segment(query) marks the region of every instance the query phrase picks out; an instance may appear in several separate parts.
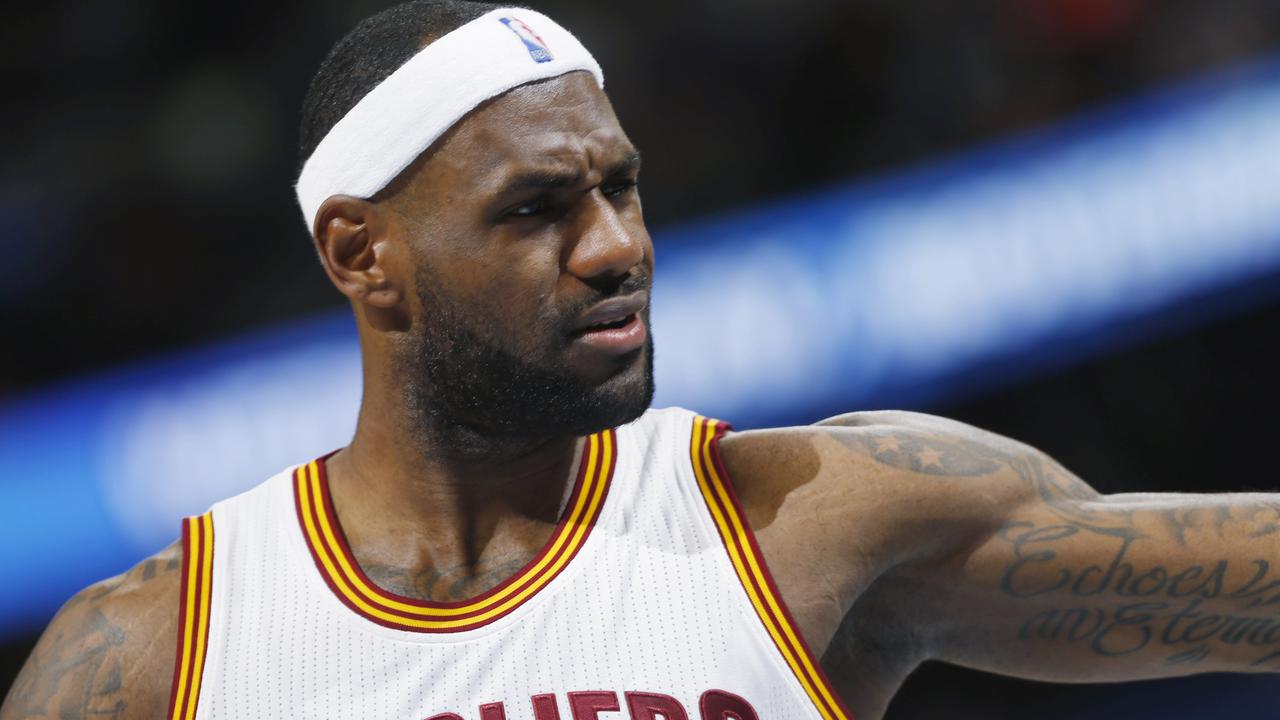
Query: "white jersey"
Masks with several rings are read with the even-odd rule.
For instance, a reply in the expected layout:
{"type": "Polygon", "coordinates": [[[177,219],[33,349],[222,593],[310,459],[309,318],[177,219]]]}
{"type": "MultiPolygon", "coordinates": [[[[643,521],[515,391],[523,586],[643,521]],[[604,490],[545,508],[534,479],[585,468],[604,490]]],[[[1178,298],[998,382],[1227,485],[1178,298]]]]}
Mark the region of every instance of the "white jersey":
{"type": "Polygon", "coordinates": [[[185,522],[180,637],[169,717],[178,720],[238,720],[279,718],[393,720],[773,720],[850,720],[784,607],[719,461],[717,442],[728,426],[676,408],[649,412],[633,423],[591,436],[583,444],[576,483],[556,529],[538,555],[507,581],[478,597],[459,602],[426,602],[392,594],[365,577],[349,551],[329,497],[322,459],[298,466],[185,522]]]}

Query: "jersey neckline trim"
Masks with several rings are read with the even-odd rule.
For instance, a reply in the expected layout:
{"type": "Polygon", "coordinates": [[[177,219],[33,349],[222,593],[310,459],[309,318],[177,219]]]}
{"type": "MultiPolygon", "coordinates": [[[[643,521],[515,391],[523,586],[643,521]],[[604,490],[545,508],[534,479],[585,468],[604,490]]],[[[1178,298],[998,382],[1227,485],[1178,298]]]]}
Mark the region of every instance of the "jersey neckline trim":
{"type": "Polygon", "coordinates": [[[771,575],[721,460],[718,441],[732,427],[722,422],[697,415],[693,420],[690,453],[700,492],[713,518],[716,529],[729,555],[735,572],[759,618],[785,661],[824,720],[852,720],[852,715],[839,697],[802,635],[771,575]]]}
{"type": "Polygon", "coordinates": [[[466,600],[454,602],[432,602],[405,597],[383,589],[367,577],[352,554],[331,501],[323,456],[295,469],[292,482],[295,508],[305,543],[325,583],[347,607],[368,620],[393,629],[424,633],[452,633],[481,628],[513,612],[558,576],[582,548],[601,513],[617,461],[617,431],[609,430],[586,437],[573,491],[557,525],[539,553],[510,578],[482,594],[466,600]]]}

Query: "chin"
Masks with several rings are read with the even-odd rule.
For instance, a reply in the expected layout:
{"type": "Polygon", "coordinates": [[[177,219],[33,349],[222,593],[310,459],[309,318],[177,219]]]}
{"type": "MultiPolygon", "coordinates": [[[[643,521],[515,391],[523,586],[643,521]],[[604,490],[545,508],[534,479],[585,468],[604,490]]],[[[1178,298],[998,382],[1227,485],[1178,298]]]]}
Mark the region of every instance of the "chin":
{"type": "Polygon", "coordinates": [[[588,392],[583,405],[577,434],[583,435],[626,424],[640,417],[651,405],[655,390],[651,365],[652,353],[651,345],[644,350],[622,371],[612,376],[588,392]]]}

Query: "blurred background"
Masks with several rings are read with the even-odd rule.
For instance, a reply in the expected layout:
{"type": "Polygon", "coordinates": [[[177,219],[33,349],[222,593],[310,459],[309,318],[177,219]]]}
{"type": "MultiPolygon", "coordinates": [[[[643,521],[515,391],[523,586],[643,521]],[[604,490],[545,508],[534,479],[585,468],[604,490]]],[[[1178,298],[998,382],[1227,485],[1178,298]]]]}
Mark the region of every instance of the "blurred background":
{"type": "MultiPolygon", "coordinates": [[[[654,312],[660,405],[681,404],[745,427],[811,421],[842,411],[895,406],[946,414],[1038,445],[1105,492],[1277,489],[1272,406],[1280,388],[1280,4],[1259,0],[665,0],[634,4],[553,0],[532,3],[576,32],[600,59],[617,113],[646,158],[642,191],[659,258],[654,312]]],[[[45,622],[75,589],[122,570],[176,538],[178,518],[346,441],[359,397],[358,358],[348,312],[319,270],[293,198],[298,110],[309,77],[331,44],[357,21],[388,2],[119,1],[28,3],[6,10],[4,152],[0,164],[0,338],[0,689],[5,691],[45,622]]],[[[889,718],[1276,717],[1276,677],[1215,676],[1111,686],[1055,687],[929,664],[911,678],[891,708],[889,718]]]]}

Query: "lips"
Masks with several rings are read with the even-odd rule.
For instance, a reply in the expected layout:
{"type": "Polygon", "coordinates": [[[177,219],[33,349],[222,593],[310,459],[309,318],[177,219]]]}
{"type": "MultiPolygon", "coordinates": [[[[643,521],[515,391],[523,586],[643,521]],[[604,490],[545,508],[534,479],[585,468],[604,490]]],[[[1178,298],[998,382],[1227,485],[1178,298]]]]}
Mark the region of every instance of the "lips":
{"type": "Polygon", "coordinates": [[[634,294],[601,302],[580,317],[573,327],[576,341],[602,351],[613,353],[626,353],[641,347],[647,338],[647,328],[640,314],[647,305],[648,293],[643,291],[634,294]]]}
{"type": "Polygon", "coordinates": [[[580,335],[586,333],[619,328],[631,321],[647,306],[648,293],[643,291],[634,294],[604,301],[594,306],[580,317],[573,327],[574,335],[580,335]]]}

